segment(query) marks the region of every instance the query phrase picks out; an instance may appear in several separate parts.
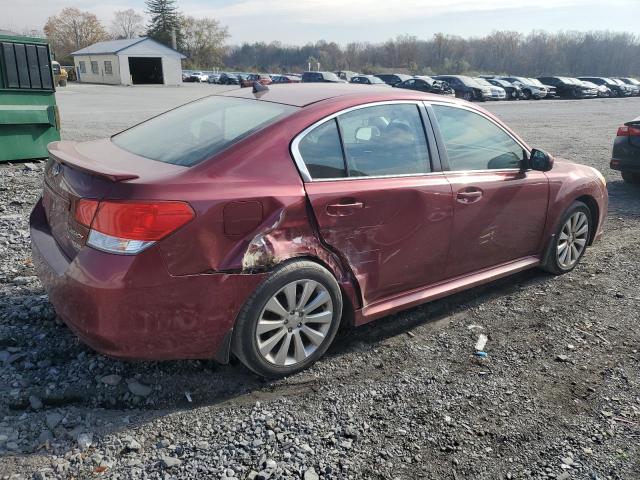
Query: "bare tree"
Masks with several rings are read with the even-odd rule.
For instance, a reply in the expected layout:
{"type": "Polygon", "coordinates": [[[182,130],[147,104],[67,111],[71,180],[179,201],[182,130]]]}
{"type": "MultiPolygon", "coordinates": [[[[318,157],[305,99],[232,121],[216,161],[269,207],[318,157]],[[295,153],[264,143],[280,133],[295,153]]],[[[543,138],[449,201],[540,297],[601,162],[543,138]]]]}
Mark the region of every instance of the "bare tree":
{"type": "MultiPolygon", "coordinates": [[[[182,26],[184,53],[188,56],[187,66],[198,68],[206,68],[214,66],[222,66],[225,52],[225,42],[229,35],[227,27],[221,25],[217,20],[210,18],[204,18],[198,19],[187,16],[182,19],[182,26]]],[[[253,61],[257,62],[257,55],[254,54],[253,61]]]]}
{"type": "Polygon", "coordinates": [[[144,19],[142,15],[138,13],[133,9],[128,9],[124,10],[115,11],[111,26],[111,34],[116,39],[130,39],[138,37],[144,31],[143,22],[144,19]]]}
{"type": "Polygon", "coordinates": [[[49,17],[44,27],[44,32],[49,40],[58,60],[70,61],[70,53],[90,45],[108,38],[107,32],[95,15],[88,12],[84,12],[72,7],[69,7],[62,10],[60,14],[49,17]]]}

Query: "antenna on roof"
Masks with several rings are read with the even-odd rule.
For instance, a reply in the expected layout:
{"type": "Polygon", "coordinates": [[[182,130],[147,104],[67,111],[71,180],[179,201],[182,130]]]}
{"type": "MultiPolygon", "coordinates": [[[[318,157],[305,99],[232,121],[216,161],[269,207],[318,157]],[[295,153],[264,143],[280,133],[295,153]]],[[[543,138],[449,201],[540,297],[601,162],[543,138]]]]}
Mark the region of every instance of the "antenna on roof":
{"type": "Polygon", "coordinates": [[[267,91],[270,89],[265,85],[262,85],[259,81],[255,81],[254,83],[253,81],[253,93],[255,94],[267,91]]]}

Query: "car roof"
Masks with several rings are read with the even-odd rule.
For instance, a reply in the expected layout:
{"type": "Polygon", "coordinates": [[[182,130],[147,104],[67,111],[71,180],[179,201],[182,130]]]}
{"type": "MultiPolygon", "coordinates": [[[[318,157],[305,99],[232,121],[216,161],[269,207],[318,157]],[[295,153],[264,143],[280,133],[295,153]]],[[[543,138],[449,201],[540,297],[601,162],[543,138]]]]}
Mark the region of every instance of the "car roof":
{"type": "Polygon", "coordinates": [[[373,85],[364,91],[361,86],[347,83],[324,84],[320,83],[301,83],[297,84],[277,85],[269,86],[267,90],[254,94],[252,89],[236,89],[221,93],[221,96],[252,99],[258,98],[263,101],[285,104],[301,107],[338,97],[342,97],[346,99],[353,99],[355,103],[360,102],[411,99],[419,100],[428,97],[441,101],[445,100],[442,96],[428,94],[402,89],[390,89],[386,87],[373,85]]]}

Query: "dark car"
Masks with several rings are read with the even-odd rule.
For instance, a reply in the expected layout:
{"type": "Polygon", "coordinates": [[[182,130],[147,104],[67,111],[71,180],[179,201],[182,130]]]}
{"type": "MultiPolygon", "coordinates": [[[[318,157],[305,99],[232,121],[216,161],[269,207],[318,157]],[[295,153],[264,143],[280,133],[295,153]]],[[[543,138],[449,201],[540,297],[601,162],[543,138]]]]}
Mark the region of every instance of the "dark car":
{"type": "Polygon", "coordinates": [[[401,88],[442,95],[451,96],[455,96],[455,92],[446,82],[438,80],[428,76],[417,76],[394,85],[397,88],[401,88]]]}
{"type": "Polygon", "coordinates": [[[339,78],[336,74],[332,72],[316,71],[307,71],[302,74],[301,81],[303,83],[346,83],[346,81],[339,78]]]}
{"type": "Polygon", "coordinates": [[[588,81],[597,85],[606,85],[611,91],[611,97],[622,97],[631,96],[632,92],[625,86],[619,84],[611,79],[607,77],[592,77],[582,76],[578,79],[585,81],[588,81]]]}
{"type": "Polygon", "coordinates": [[[272,75],[272,79],[274,84],[300,83],[301,81],[301,77],[296,75],[290,74],[283,74],[281,75],[272,75]]]}
{"type": "Polygon", "coordinates": [[[238,73],[236,72],[223,72],[220,76],[218,82],[219,84],[226,85],[237,85],[239,84],[238,73]]]}
{"type": "Polygon", "coordinates": [[[457,75],[439,75],[432,78],[446,82],[455,92],[455,96],[470,101],[486,101],[492,97],[491,87],[481,85],[472,78],[467,76],[457,75]]]}
{"type": "Polygon", "coordinates": [[[610,164],[611,169],[620,171],[624,180],[629,183],[640,184],[640,116],[632,121],[626,122],[623,126],[619,127],[614,142],[612,157],[610,164]]]}
{"type": "Polygon", "coordinates": [[[574,78],[557,76],[548,76],[546,77],[538,77],[538,79],[541,83],[555,87],[557,97],[576,99],[593,98],[598,96],[597,90],[586,86],[579,80],[574,78]]]}
{"type": "Polygon", "coordinates": [[[573,270],[590,244],[601,237],[607,210],[607,188],[596,169],[558,159],[531,147],[491,113],[461,100],[402,89],[345,84],[273,85],[258,95],[250,89],[237,89],[191,102],[105,139],[85,142],[50,142],[42,195],[29,218],[33,265],[58,315],[85,343],[113,357],[148,359],[212,358],[225,363],[231,355],[264,377],[288,375],[312,364],[326,352],[343,322],[357,327],[374,319],[536,266],[558,275],[573,270]]]}
{"type": "Polygon", "coordinates": [[[381,79],[373,75],[358,75],[351,77],[349,83],[357,84],[378,85],[387,85],[381,79]]]}
{"type": "Polygon", "coordinates": [[[625,81],[619,78],[612,78],[613,81],[627,89],[630,93],[630,96],[637,96],[640,91],[640,88],[636,85],[632,83],[625,82],[625,81]]]}
{"type": "Polygon", "coordinates": [[[639,96],[640,96],[640,81],[634,78],[630,77],[621,77],[616,79],[619,80],[632,87],[633,93],[634,95],[639,96]]]}
{"type": "Polygon", "coordinates": [[[502,79],[508,81],[517,86],[521,89],[523,99],[528,100],[532,99],[537,100],[545,98],[549,95],[549,89],[543,85],[537,79],[533,79],[526,77],[521,77],[512,76],[508,77],[499,77],[502,79]]]}
{"type": "Polygon", "coordinates": [[[413,78],[411,75],[401,74],[376,74],[375,76],[379,77],[385,84],[393,86],[403,81],[413,78]]]}
{"type": "Polygon", "coordinates": [[[249,74],[242,80],[241,87],[249,87],[253,86],[255,82],[257,82],[262,85],[270,85],[272,82],[272,77],[266,74],[249,74]]]}
{"type": "Polygon", "coordinates": [[[520,87],[506,80],[484,76],[483,78],[492,85],[496,86],[501,87],[505,90],[507,96],[507,100],[519,100],[522,96],[522,91],[520,87]]]}

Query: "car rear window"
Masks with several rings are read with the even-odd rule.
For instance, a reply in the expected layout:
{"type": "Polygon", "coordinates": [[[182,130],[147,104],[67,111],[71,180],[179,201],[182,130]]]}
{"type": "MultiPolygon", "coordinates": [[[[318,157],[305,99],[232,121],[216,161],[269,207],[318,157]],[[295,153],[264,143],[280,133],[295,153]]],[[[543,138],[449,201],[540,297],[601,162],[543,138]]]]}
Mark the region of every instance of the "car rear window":
{"type": "Polygon", "coordinates": [[[215,155],[234,143],[296,111],[298,107],[256,100],[216,96],[212,96],[185,105],[160,115],[113,136],[112,141],[118,146],[126,150],[150,159],[183,166],[191,166],[215,155]]]}

